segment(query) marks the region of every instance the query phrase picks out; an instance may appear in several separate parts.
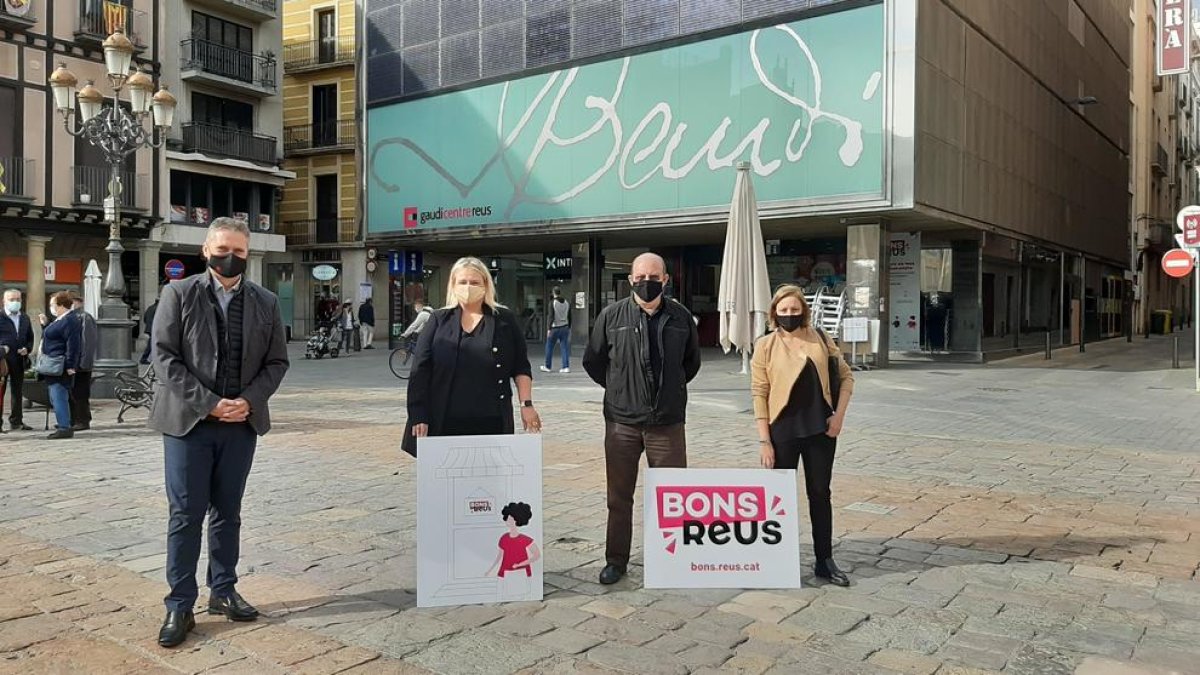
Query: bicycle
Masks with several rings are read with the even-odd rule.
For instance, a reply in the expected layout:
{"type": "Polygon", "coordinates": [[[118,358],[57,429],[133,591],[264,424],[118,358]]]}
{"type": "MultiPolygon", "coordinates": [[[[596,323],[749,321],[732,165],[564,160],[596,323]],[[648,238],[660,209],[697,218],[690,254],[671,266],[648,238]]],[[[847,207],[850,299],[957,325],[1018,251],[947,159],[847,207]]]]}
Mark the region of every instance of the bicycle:
{"type": "Polygon", "coordinates": [[[393,374],[398,378],[403,380],[408,379],[410,372],[412,359],[412,355],[416,347],[416,337],[411,337],[406,339],[403,345],[393,350],[389,358],[389,366],[393,374]]]}

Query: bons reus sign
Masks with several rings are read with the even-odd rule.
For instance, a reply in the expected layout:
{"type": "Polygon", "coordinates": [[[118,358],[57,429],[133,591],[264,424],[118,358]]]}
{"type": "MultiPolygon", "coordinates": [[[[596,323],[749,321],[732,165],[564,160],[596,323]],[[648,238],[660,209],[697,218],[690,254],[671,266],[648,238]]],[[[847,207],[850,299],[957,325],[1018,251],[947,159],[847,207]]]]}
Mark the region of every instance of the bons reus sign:
{"type": "Polygon", "coordinates": [[[1159,0],[1157,21],[1158,31],[1156,43],[1158,75],[1169,75],[1186,73],[1190,70],[1191,50],[1191,15],[1190,0],[1159,0]]]}
{"type": "Polygon", "coordinates": [[[645,587],[650,588],[797,588],[801,586],[799,558],[799,526],[795,470],[767,470],[649,469],[646,474],[644,504],[644,533],[645,587]]]}

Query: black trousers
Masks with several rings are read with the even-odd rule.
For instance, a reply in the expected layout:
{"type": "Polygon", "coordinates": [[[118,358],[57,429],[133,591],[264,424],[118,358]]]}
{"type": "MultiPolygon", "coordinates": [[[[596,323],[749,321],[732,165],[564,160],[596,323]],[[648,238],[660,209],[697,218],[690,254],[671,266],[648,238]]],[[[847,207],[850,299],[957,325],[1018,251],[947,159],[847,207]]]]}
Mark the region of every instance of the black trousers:
{"type": "Polygon", "coordinates": [[[92,377],[92,372],[79,370],[74,376],[71,391],[70,407],[72,424],[77,425],[89,425],[92,420],[90,408],[90,393],[92,377]]]}
{"type": "Polygon", "coordinates": [[[186,611],[192,609],[198,596],[196,575],[204,520],[208,516],[208,543],[209,561],[206,580],[212,596],[221,597],[233,591],[238,578],[236,572],[240,551],[241,504],[257,443],[257,435],[248,423],[232,424],[205,420],[183,437],[164,436],[164,456],[166,487],[170,515],[168,528],[166,575],[170,590],[164,601],[168,610],[186,611]]]}
{"type": "Polygon", "coordinates": [[[821,434],[802,438],[782,439],[773,443],[776,455],[775,469],[796,469],[802,461],[806,491],[809,507],[814,553],[817,560],[832,558],[832,527],[831,482],[837,439],[821,434]]]}
{"type": "MultiPolygon", "coordinates": [[[[10,424],[14,427],[23,424],[23,384],[24,378],[23,357],[11,353],[6,357],[9,368],[7,389],[10,396],[11,407],[9,417],[10,424]]],[[[3,401],[0,401],[0,410],[3,410],[3,401]]]]}

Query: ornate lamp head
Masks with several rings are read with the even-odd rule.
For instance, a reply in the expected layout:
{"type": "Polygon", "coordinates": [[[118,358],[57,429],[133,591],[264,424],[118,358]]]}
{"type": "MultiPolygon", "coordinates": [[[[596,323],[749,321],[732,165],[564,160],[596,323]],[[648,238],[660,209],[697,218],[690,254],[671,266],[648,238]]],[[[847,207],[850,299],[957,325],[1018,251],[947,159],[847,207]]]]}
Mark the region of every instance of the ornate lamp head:
{"type": "Polygon", "coordinates": [[[49,79],[49,83],[53,92],[56,108],[65,116],[70,115],[74,109],[74,99],[78,81],[75,75],[68,70],[65,63],[60,63],[49,79]]]}

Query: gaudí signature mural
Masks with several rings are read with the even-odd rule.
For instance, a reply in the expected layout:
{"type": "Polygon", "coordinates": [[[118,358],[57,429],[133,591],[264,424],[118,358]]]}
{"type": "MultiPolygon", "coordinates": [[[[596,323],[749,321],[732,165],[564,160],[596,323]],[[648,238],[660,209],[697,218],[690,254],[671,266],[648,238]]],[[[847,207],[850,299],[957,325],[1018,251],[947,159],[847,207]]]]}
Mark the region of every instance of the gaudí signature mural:
{"type": "Polygon", "coordinates": [[[879,4],[810,19],[370,110],[368,121],[368,228],[375,233],[404,229],[618,217],[625,215],[719,206],[729,203],[738,161],[750,161],[760,201],[832,201],[883,195],[884,7],[879,4]]]}

